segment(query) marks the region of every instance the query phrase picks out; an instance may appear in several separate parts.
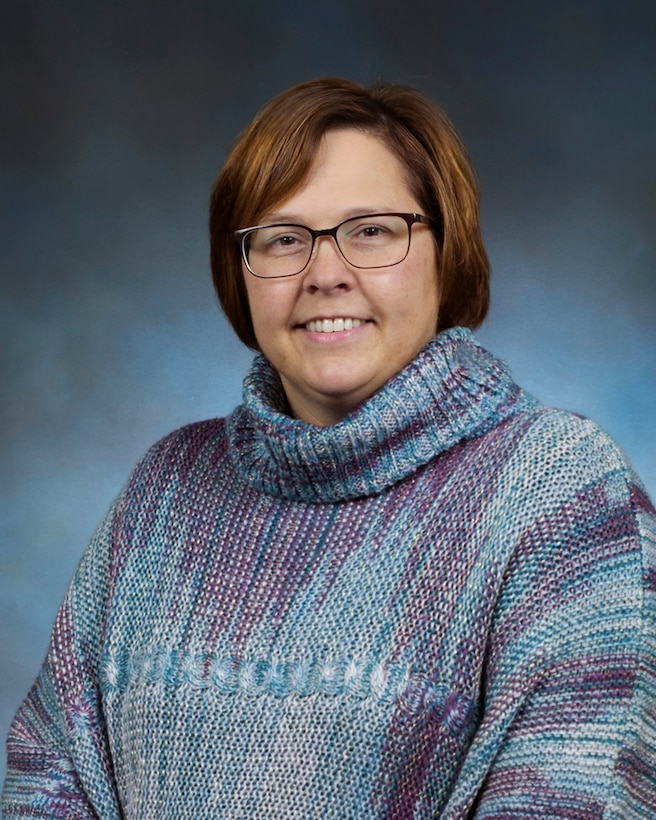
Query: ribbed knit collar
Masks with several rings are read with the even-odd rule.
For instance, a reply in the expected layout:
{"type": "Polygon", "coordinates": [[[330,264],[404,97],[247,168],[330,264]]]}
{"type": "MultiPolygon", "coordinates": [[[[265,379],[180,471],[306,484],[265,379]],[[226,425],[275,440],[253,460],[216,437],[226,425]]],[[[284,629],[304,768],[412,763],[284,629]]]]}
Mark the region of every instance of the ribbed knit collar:
{"type": "Polygon", "coordinates": [[[531,399],[513,382],[506,366],[482,348],[466,328],[453,328],[437,335],[409,364],[360,407],[333,426],[322,427],[295,420],[280,411],[286,405],[278,374],[263,356],[256,357],[243,384],[243,403],[226,420],[232,460],[248,482],[268,493],[300,501],[331,502],[375,494],[412,474],[420,467],[461,440],[479,436],[530,403],[531,399]]]}

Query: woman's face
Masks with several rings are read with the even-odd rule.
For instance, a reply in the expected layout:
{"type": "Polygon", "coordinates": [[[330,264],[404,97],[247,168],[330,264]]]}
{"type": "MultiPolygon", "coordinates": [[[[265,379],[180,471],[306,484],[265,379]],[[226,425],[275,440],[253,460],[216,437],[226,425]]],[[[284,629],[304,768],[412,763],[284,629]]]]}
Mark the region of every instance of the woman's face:
{"type": "MultiPolygon", "coordinates": [[[[398,265],[376,269],[357,269],[347,263],[330,236],[316,239],[315,254],[303,272],[290,278],[258,279],[244,267],[244,274],[255,334],[262,351],[279,373],[293,416],[307,422],[322,425],[334,424],[362,403],[414,358],[435,334],[439,301],[436,248],[429,226],[417,223],[412,226],[412,238],[408,256],[398,265]],[[336,319],[357,320],[354,326],[321,333],[307,326],[312,322],[336,319]]],[[[259,223],[297,223],[317,230],[332,227],[349,217],[369,213],[396,212],[417,212],[421,210],[404,179],[403,165],[379,138],[353,128],[327,132],[305,183],[295,194],[261,217],[259,223]]]]}

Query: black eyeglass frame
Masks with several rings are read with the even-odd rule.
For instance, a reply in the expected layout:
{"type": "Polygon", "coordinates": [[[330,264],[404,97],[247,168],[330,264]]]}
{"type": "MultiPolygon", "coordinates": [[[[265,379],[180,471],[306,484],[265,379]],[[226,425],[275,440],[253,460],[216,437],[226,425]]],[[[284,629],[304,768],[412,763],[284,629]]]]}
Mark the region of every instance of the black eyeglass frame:
{"type": "Polygon", "coordinates": [[[298,275],[306,269],[313,256],[316,239],[322,236],[331,236],[334,240],[339,252],[348,264],[358,269],[368,270],[392,267],[404,261],[410,251],[412,232],[412,225],[416,223],[426,224],[434,228],[438,227],[436,222],[430,217],[417,213],[384,212],[380,213],[357,215],[344,220],[334,227],[329,229],[314,230],[304,225],[296,223],[272,223],[253,226],[234,231],[234,238],[240,245],[242,258],[249,272],[255,277],[264,279],[287,278],[298,275]],[[404,219],[408,226],[408,243],[405,254],[397,262],[386,265],[368,266],[356,265],[349,261],[342,249],[337,238],[337,231],[345,224],[353,220],[374,218],[382,216],[394,216],[404,219]],[[312,239],[312,243],[307,261],[303,267],[295,273],[272,276],[263,276],[254,272],[250,266],[247,256],[245,244],[249,233],[257,230],[277,227],[290,227],[301,228],[309,233],[312,239]]]}

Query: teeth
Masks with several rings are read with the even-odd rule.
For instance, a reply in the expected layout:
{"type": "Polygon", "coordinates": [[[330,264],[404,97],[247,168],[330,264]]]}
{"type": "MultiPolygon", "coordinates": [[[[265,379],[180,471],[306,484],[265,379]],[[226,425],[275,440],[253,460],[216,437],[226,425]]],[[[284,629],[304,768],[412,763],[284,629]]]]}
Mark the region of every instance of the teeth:
{"type": "Polygon", "coordinates": [[[319,332],[328,333],[354,329],[362,325],[363,321],[359,319],[347,318],[338,318],[334,319],[312,320],[306,324],[306,329],[312,332],[319,332]]]}

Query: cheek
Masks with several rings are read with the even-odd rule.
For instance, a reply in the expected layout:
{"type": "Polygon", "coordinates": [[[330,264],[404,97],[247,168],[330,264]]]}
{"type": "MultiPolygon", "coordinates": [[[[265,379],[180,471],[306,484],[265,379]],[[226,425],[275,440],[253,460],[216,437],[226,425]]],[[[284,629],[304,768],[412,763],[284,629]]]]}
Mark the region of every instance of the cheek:
{"type": "Polygon", "coordinates": [[[251,280],[246,279],[246,289],[254,332],[261,349],[266,354],[280,337],[281,332],[288,331],[290,324],[295,300],[296,286],[291,281],[258,279],[247,273],[251,280]]]}
{"type": "Polygon", "coordinates": [[[436,249],[432,248],[419,260],[419,267],[415,271],[421,270],[421,283],[414,289],[415,295],[415,303],[418,314],[424,318],[426,324],[436,328],[438,312],[441,298],[441,289],[439,283],[439,273],[436,249]]]}
{"type": "Polygon", "coordinates": [[[264,293],[258,280],[254,279],[248,271],[243,272],[246,293],[253,329],[258,343],[262,348],[262,340],[266,334],[264,333],[267,313],[264,309],[264,293]]]}

